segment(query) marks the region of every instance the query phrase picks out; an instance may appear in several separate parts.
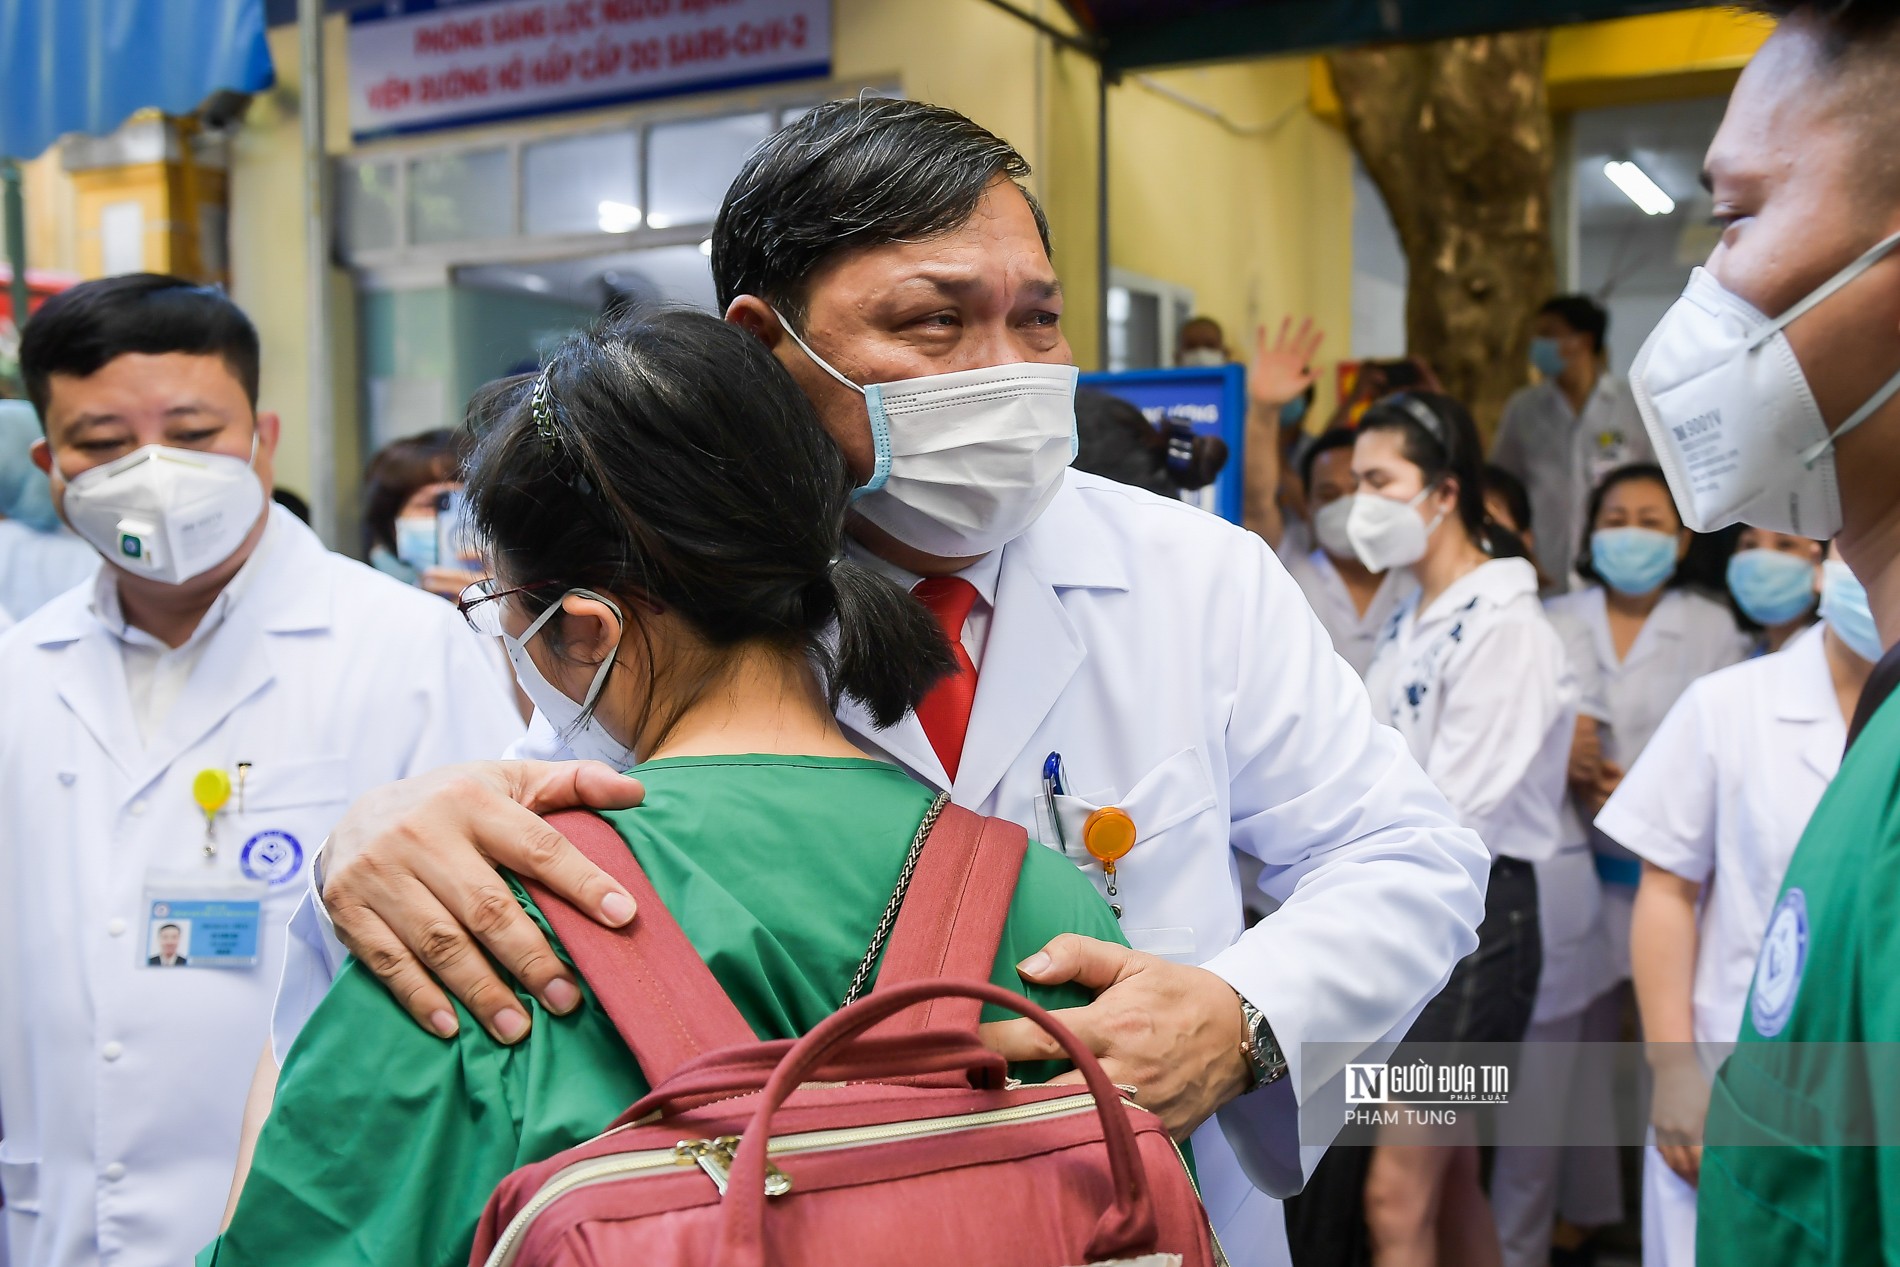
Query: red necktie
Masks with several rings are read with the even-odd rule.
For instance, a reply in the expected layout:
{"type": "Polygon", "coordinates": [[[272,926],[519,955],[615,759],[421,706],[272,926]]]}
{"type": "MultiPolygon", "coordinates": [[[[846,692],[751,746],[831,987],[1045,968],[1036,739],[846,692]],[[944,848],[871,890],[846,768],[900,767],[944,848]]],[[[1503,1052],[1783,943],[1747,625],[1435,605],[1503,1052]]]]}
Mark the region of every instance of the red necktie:
{"type": "Polygon", "coordinates": [[[911,593],[933,614],[946,638],[958,668],[937,683],[920,703],[915,712],[950,781],[955,782],[973,705],[977,676],[976,668],[961,640],[963,627],[979,593],[969,581],[958,577],[931,577],[918,582],[911,593]]]}

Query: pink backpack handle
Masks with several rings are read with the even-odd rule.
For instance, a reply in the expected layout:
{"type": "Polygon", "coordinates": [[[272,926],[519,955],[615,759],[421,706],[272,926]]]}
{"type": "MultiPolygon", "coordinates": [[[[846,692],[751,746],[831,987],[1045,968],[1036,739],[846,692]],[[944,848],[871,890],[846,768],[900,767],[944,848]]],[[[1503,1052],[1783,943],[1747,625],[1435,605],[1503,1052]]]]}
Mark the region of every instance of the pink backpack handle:
{"type": "MultiPolygon", "coordinates": [[[[958,1028],[911,1033],[863,1035],[832,1054],[807,1079],[819,1083],[873,1082],[960,1089],[998,1089],[1006,1085],[1007,1065],[1001,1056],[983,1045],[975,1031],[958,1028]]],[[[684,1112],[712,1101],[761,1091],[799,1040],[776,1040],[749,1046],[709,1052],[677,1070],[674,1075],[627,1110],[615,1125],[684,1112]]]]}
{"type": "MultiPolygon", "coordinates": [[[[952,804],[945,805],[925,845],[878,970],[872,996],[914,981],[948,979],[989,982],[1029,841],[1023,827],[1006,820],[984,817],[952,804]]],[[[889,1035],[934,1028],[963,1028],[975,1031],[982,1005],[974,998],[940,996],[922,1007],[908,1009],[884,1023],[879,1033],[889,1035]]]]}
{"type": "MultiPolygon", "coordinates": [[[[1150,1253],[1156,1246],[1157,1222],[1133,1128],[1120,1095],[1091,1051],[1044,1008],[985,981],[917,981],[880,991],[831,1016],[802,1038],[774,1073],[736,1153],[722,1213],[721,1231],[712,1262],[722,1267],[765,1267],[765,1169],[772,1119],[778,1107],[838,1045],[901,1010],[939,998],[958,997],[1005,1007],[1034,1021],[1062,1046],[1094,1096],[1109,1159],[1115,1199],[1094,1228],[1086,1252],[1089,1261],[1150,1253]]],[[[918,1034],[914,1041],[930,1043],[929,1035],[918,1034]]]]}

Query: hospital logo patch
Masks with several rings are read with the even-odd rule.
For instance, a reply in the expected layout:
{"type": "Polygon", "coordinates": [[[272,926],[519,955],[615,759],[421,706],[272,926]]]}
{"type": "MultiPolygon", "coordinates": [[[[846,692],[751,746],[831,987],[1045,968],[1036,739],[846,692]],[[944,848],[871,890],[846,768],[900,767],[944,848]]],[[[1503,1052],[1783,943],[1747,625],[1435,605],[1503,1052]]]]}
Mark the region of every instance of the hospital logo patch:
{"type": "Polygon", "coordinates": [[[298,874],[303,858],[303,847],[293,835],[280,830],[265,830],[251,837],[244,845],[240,855],[240,867],[248,878],[275,886],[290,882],[298,874]]]}
{"type": "Polygon", "coordinates": [[[1750,1006],[1751,1021],[1761,1037],[1772,1038],[1779,1034],[1791,1015],[1803,976],[1808,949],[1809,926],[1803,890],[1791,887],[1781,898],[1771,916],[1758,957],[1750,1006]]]}

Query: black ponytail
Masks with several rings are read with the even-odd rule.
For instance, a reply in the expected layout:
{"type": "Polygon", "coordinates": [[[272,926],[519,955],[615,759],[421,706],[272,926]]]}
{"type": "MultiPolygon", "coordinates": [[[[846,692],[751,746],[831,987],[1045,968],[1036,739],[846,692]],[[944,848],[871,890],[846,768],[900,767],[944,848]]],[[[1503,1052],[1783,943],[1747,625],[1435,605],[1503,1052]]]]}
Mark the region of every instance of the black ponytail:
{"type": "MultiPolygon", "coordinates": [[[[532,587],[520,600],[536,613],[572,587],[614,595],[635,628],[655,605],[683,617],[715,654],[752,644],[807,657],[821,669],[834,706],[840,693],[860,700],[881,726],[900,720],[955,663],[934,618],[902,589],[840,558],[852,481],[842,454],[791,377],[755,336],[705,313],[649,310],[567,338],[539,376],[522,376],[485,388],[471,404],[471,424],[479,436],[466,494],[473,519],[507,585],[532,587]]],[[[638,718],[634,732],[656,745],[672,719],[638,718]]],[[[559,617],[550,632],[559,649],[559,617]]]]}
{"type": "Polygon", "coordinates": [[[924,673],[932,682],[956,668],[952,653],[937,622],[924,607],[890,580],[843,558],[829,569],[829,587],[837,622],[837,636],[826,666],[834,708],[840,692],[862,702],[880,728],[893,725],[919,702],[918,682],[924,673]]]}

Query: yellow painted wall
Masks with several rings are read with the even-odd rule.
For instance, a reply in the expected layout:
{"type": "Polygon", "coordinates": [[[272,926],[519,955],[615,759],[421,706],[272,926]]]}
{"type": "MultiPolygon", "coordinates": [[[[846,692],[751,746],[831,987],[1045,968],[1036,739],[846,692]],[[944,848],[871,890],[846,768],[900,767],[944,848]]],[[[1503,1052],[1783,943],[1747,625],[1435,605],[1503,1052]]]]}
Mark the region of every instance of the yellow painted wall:
{"type": "MultiPolygon", "coordinates": [[[[1772,19],[1727,8],[1702,8],[1561,27],[1552,30],[1547,56],[1546,81],[1552,109],[1563,111],[1727,93],[1741,69],[1773,29],[1772,19]]],[[[1312,110],[1322,118],[1337,121],[1340,107],[1323,59],[1315,56],[1308,63],[1312,110]]]]}
{"type": "Polygon", "coordinates": [[[1305,58],[1283,58],[1127,77],[1110,95],[1111,253],[1116,266],[1193,289],[1198,310],[1220,320],[1236,353],[1247,355],[1255,327],[1287,316],[1312,316],[1329,335],[1322,359],[1343,357],[1350,339],[1351,154],[1342,132],[1317,120],[1308,108],[1305,58]],[[1180,99],[1219,111],[1218,120],[1180,99]]]}
{"type": "MultiPolygon", "coordinates": [[[[314,486],[309,459],[309,339],[306,320],[305,193],[298,109],[300,70],[296,28],[285,26],[269,33],[277,84],[255,99],[231,148],[229,237],[231,294],[258,328],[262,350],[261,409],[277,411],[284,422],[275,468],[280,484],[308,495],[314,486]]],[[[352,292],[346,275],[332,268],[330,280],[334,315],[333,433],[340,470],[346,474],[362,468],[352,292]]],[[[332,152],[343,152],[348,143],[344,18],[328,20],[326,54],[330,89],[326,124],[332,152]]],[[[354,541],[356,480],[346,477],[339,482],[338,545],[354,541]]]]}

